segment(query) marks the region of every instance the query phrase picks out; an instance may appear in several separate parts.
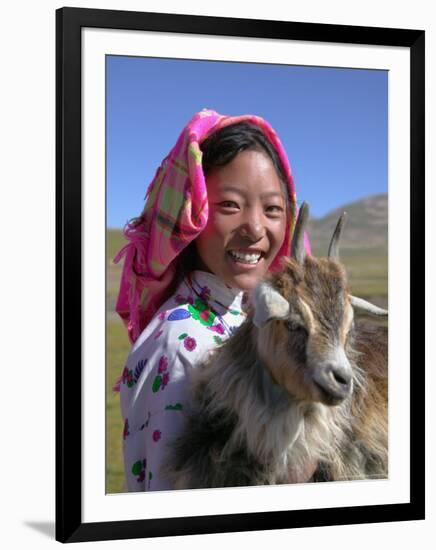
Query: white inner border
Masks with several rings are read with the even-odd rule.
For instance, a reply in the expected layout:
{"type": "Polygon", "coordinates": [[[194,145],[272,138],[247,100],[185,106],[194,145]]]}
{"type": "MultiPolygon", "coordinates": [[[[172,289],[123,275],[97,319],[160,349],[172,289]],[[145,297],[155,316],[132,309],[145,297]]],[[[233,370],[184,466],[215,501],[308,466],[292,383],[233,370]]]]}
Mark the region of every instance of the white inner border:
{"type": "Polygon", "coordinates": [[[167,517],[241,513],[409,502],[410,402],[409,398],[410,316],[410,250],[409,246],[410,223],[409,209],[410,201],[410,52],[408,48],[369,46],[262,39],[219,37],[149,32],[94,29],[82,29],[82,106],[83,201],[82,205],[83,301],[82,414],[83,522],[96,522],[167,517]],[[389,70],[389,323],[389,480],[329,483],[281,486],[105,495],[105,157],[105,58],[107,54],[211,60],[226,60],[320,66],[371,68],[389,70]]]}

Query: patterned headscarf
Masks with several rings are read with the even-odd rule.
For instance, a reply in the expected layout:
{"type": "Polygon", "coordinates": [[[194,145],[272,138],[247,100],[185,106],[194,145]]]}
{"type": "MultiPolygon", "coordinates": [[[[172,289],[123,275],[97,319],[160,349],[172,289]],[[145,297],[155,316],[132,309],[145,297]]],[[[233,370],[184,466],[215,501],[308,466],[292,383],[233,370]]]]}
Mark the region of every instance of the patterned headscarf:
{"type": "Polygon", "coordinates": [[[295,188],[287,156],[276,133],[266,121],[255,115],[223,116],[214,111],[205,109],[193,117],[182,131],[175,145],[158,169],[147,191],[145,206],[141,216],[125,227],[124,234],[129,242],[115,257],[115,262],[125,257],[116,310],[126,324],[131,342],[135,341],[159,308],[174,290],[177,267],[177,258],[182,250],[201,233],[208,221],[208,204],[206,184],[202,166],[202,153],[199,145],[213,133],[226,126],[244,121],[259,127],[278,153],[286,178],[289,192],[291,219],[283,244],[269,270],[277,270],[282,256],[289,255],[292,234],[297,213],[295,188]]]}

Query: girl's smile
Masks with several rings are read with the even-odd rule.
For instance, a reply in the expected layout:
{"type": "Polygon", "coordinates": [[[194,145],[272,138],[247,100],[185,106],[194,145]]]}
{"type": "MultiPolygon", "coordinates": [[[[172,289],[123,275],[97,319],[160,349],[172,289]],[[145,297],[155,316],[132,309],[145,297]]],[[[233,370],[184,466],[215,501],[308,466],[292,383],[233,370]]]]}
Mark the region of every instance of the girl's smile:
{"type": "Polygon", "coordinates": [[[271,160],[265,153],[257,150],[244,150],[229,163],[221,167],[214,168],[206,178],[208,195],[209,215],[206,227],[195,241],[200,261],[199,268],[212,272],[229,285],[244,290],[251,290],[267,272],[269,267],[282,245],[285,235],[287,220],[286,203],[279,177],[271,160]]]}

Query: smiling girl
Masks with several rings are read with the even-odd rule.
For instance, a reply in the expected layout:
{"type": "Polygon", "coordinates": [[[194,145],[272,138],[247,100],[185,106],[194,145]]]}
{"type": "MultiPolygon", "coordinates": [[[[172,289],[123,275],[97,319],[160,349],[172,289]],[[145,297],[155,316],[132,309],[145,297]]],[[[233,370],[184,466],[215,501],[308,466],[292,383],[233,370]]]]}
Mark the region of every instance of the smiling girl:
{"type": "Polygon", "coordinates": [[[143,213],[126,227],[125,234],[130,242],[117,256],[116,261],[125,256],[117,310],[126,323],[133,346],[116,388],[121,391],[121,410],[124,422],[123,445],[126,482],[128,491],[171,490],[171,485],[160,472],[168,445],[184,428],[185,412],[189,406],[189,382],[192,369],[238,328],[245,318],[245,311],[250,292],[268,271],[279,268],[281,258],[289,253],[296,212],[295,190],[287,157],[277,135],[265,120],[255,116],[226,117],[208,109],[195,115],[182,132],[175,146],[164,160],[149,188],[143,213]]]}

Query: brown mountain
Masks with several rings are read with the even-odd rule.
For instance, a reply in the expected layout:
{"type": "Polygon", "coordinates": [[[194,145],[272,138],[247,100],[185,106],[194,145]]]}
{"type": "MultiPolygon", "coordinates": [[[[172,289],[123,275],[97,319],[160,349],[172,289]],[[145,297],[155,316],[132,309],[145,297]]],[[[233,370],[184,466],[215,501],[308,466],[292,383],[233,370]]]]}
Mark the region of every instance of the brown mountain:
{"type": "Polygon", "coordinates": [[[320,255],[326,255],[329,243],[336,224],[341,214],[345,211],[347,215],[347,220],[342,233],[340,248],[342,255],[377,253],[377,255],[386,255],[388,242],[388,207],[387,194],[380,194],[366,197],[357,201],[347,204],[333,210],[323,217],[310,219],[308,226],[308,235],[315,254],[320,255]]]}

